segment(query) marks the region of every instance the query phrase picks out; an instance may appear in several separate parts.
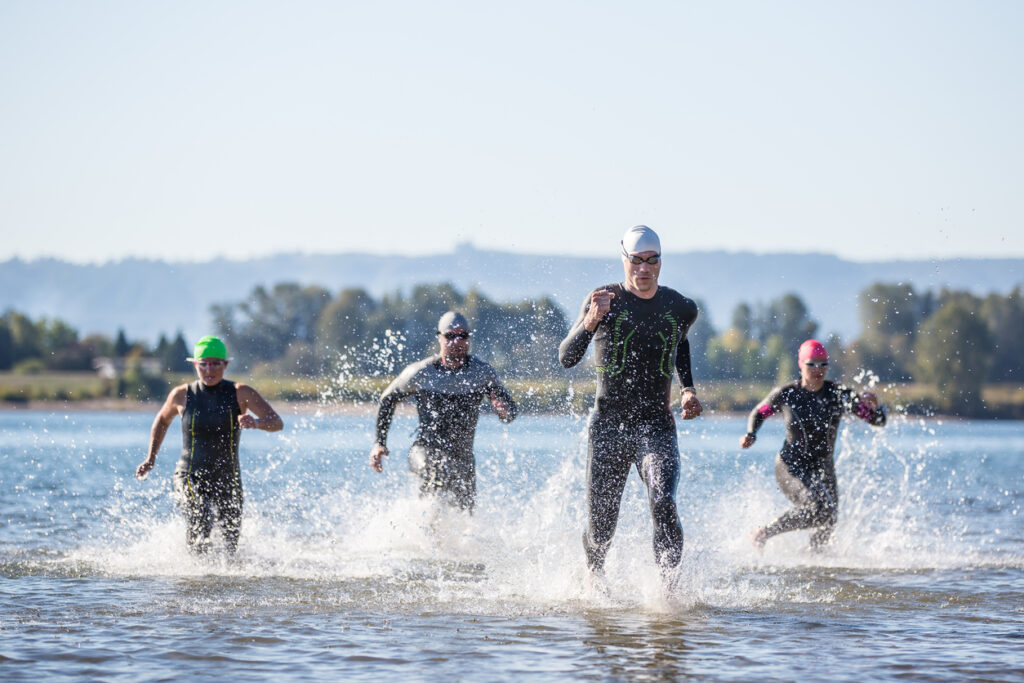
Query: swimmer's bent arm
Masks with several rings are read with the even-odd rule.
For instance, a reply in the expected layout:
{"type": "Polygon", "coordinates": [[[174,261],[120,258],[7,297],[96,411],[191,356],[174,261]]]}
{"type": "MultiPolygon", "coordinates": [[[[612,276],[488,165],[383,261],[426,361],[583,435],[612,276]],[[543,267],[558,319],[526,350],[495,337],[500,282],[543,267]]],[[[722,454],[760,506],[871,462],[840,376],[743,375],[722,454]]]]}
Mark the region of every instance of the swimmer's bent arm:
{"type": "Polygon", "coordinates": [[[849,389],[844,388],[845,405],[848,411],[853,413],[871,425],[880,427],[885,425],[887,420],[886,412],[872,392],[865,392],[859,395],[849,389]]]}
{"type": "Polygon", "coordinates": [[[370,459],[370,467],[378,472],[383,472],[383,458],[388,457],[388,450],[386,446],[387,435],[398,402],[411,393],[407,390],[408,378],[405,371],[385,389],[380,398],[375,429],[375,442],[371,450],[370,459]]]}
{"type": "Polygon", "coordinates": [[[779,399],[781,395],[781,388],[777,388],[772,390],[767,397],[753,408],[748,417],[748,429],[746,434],[740,438],[740,444],[741,448],[748,448],[753,445],[756,440],[756,434],[766,419],[776,413],[779,407],[779,399]]]}
{"type": "Polygon", "coordinates": [[[614,298],[614,292],[602,289],[592,291],[585,299],[578,318],[571,328],[565,339],[559,344],[559,362],[566,368],[574,367],[582,360],[598,326],[605,315],[609,312],[611,299],[614,298]]]}
{"type": "Polygon", "coordinates": [[[174,419],[183,412],[187,393],[187,385],[180,385],[171,391],[154,420],[151,431],[147,457],[137,468],[136,477],[143,478],[153,469],[157,455],[168,430],[174,419]]]}
{"type": "Polygon", "coordinates": [[[684,337],[677,347],[676,358],[676,371],[682,387],[680,394],[681,404],[681,415],[683,419],[692,419],[699,416],[702,412],[702,407],[696,395],[696,390],[693,385],[690,346],[688,339],[684,337]]]}
{"type": "Polygon", "coordinates": [[[281,418],[265,399],[253,388],[244,384],[237,384],[236,389],[241,413],[238,418],[239,426],[244,429],[258,429],[270,432],[280,431],[283,427],[283,422],[281,418]],[[249,409],[255,414],[256,418],[248,414],[249,409]]]}
{"type": "Polygon", "coordinates": [[[514,399],[511,394],[495,376],[488,389],[489,396],[493,409],[503,423],[510,423],[515,419],[518,413],[518,408],[514,399]]]}

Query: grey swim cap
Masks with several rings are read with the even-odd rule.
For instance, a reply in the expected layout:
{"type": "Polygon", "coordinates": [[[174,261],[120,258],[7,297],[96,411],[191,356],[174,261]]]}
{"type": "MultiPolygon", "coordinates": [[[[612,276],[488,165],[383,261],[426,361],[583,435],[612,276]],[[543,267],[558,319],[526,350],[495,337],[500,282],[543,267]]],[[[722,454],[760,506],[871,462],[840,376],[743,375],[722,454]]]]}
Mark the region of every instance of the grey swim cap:
{"type": "Polygon", "coordinates": [[[658,252],[659,256],[661,252],[660,240],[657,234],[650,227],[643,225],[638,225],[627,230],[623,237],[621,244],[625,255],[635,254],[650,251],[658,252]]]}
{"type": "Polygon", "coordinates": [[[449,311],[442,315],[438,323],[438,332],[442,334],[450,330],[458,328],[464,329],[468,332],[470,329],[469,324],[465,316],[459,312],[449,311]]]}

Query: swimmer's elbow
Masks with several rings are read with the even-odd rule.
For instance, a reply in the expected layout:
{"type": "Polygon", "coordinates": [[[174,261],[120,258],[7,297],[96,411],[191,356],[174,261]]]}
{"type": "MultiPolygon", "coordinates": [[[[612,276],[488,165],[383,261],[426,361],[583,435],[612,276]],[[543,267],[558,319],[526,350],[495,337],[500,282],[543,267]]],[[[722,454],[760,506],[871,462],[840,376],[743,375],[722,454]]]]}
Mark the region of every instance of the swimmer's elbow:
{"type": "Polygon", "coordinates": [[[578,364],[582,356],[577,353],[572,353],[570,349],[560,347],[558,356],[560,364],[567,369],[574,367],[578,364]]]}

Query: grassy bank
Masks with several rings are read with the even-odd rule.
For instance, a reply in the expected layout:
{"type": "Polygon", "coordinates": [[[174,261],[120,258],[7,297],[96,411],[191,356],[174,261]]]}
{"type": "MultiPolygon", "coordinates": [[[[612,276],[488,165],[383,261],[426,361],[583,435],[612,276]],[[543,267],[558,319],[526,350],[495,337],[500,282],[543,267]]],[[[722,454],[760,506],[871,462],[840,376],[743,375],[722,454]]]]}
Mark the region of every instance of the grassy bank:
{"type": "MultiPolygon", "coordinates": [[[[143,380],[107,380],[89,372],[74,372],[23,374],[0,372],[0,403],[10,407],[30,404],[107,402],[159,402],[173,385],[192,379],[187,375],[171,375],[143,380]]],[[[390,381],[391,377],[358,377],[341,381],[319,378],[258,375],[247,380],[272,402],[318,402],[329,404],[374,402],[390,381]]],[[[592,379],[571,381],[561,378],[541,380],[510,380],[507,385],[525,412],[584,412],[593,403],[595,383],[592,379]]],[[[746,413],[772,389],[770,384],[730,380],[703,383],[700,387],[700,398],[706,410],[718,413],[746,413]]],[[[904,384],[883,384],[875,389],[885,404],[913,414],[935,414],[940,390],[935,386],[919,383],[904,384]]],[[[973,416],[1005,419],[1024,419],[1024,384],[992,384],[983,389],[984,412],[973,416]]]]}

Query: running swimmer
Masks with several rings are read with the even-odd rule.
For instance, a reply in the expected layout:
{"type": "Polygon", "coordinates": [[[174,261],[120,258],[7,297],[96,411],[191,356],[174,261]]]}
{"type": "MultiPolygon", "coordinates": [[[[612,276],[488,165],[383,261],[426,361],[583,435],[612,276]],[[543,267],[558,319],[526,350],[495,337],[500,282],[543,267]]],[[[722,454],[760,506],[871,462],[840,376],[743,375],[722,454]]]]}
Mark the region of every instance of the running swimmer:
{"type": "Polygon", "coordinates": [[[517,406],[511,395],[501,382],[492,366],[468,353],[470,332],[468,321],[461,313],[450,311],[442,315],[438,324],[439,353],[407,366],[381,395],[376,423],[376,441],[370,453],[370,465],[377,472],[383,472],[383,458],[388,456],[386,440],[397,402],[409,397],[415,398],[419,424],[409,456],[410,469],[420,478],[420,495],[434,495],[452,506],[471,512],[475,504],[476,482],[473,443],[482,399],[487,396],[500,421],[510,423],[517,415],[517,406]]]}
{"type": "Polygon", "coordinates": [[[874,426],[884,426],[887,416],[874,394],[867,392],[859,395],[847,388],[825,379],[828,363],[828,355],[824,345],[810,338],[799,347],[798,360],[801,375],[800,379],[776,388],[750,413],[747,434],[740,438],[740,446],[745,449],[754,444],[758,430],[767,418],[781,411],[786,424],[786,439],[775,461],[775,473],[780,489],[795,507],[767,526],[755,530],[750,537],[760,552],[768,539],[778,534],[801,529],[815,529],[810,538],[810,547],[817,551],[829,541],[837,521],[839,497],[835,468],[834,449],[842,413],[852,413],[874,426]]]}
{"type": "Polygon", "coordinates": [[[671,407],[671,387],[674,374],[681,385],[681,416],[685,421],[699,416],[702,410],[693,385],[689,343],[685,335],[699,314],[695,302],[658,282],[661,265],[661,247],[658,235],[648,226],[636,226],[626,232],[621,243],[624,282],[596,288],[585,298],[578,318],[559,347],[559,360],[567,369],[580,363],[593,339],[596,357],[597,385],[595,405],[589,419],[586,505],[587,527],[582,538],[591,577],[600,577],[616,526],[623,492],[631,467],[635,467],[646,488],[654,527],[653,546],[655,559],[667,582],[682,559],[683,535],[674,497],[680,466],[675,420],[671,407]]]}
{"type": "Polygon", "coordinates": [[[197,553],[207,552],[211,545],[210,537],[215,521],[219,524],[227,551],[234,554],[240,537],[242,513],[242,486],[239,468],[238,449],[241,429],[256,429],[273,432],[283,429],[282,420],[270,405],[250,386],[223,379],[229,361],[224,343],[216,337],[205,336],[195,344],[193,356],[188,359],[196,369],[198,380],[172,389],[153,422],[147,458],[137,467],[136,476],[142,479],[153,469],[158,451],[174,418],[180,415],[182,419],[183,449],[174,474],[175,500],[187,523],[187,543],[190,550],[197,553]]]}

